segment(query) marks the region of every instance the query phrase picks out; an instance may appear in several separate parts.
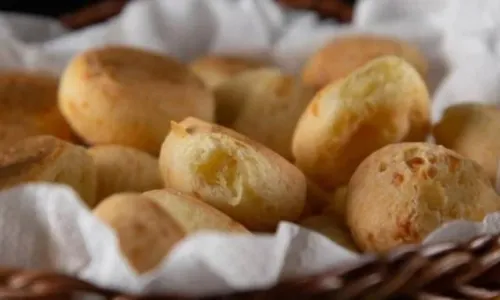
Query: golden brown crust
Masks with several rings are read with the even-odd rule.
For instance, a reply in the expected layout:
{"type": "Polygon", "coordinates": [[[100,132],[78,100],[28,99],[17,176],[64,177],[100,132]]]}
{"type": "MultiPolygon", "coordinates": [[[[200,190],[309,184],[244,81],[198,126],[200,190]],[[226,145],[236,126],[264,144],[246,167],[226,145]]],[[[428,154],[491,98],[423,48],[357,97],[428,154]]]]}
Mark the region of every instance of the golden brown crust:
{"type": "Polygon", "coordinates": [[[138,273],[143,273],[151,270],[159,264],[170,251],[174,245],[184,238],[186,233],[169,213],[163,210],[161,206],[147,197],[139,194],[127,193],[110,196],[99,204],[94,210],[94,214],[116,232],[121,250],[130,263],[138,273]]]}
{"type": "Polygon", "coordinates": [[[51,182],[65,184],[71,186],[82,198],[90,207],[94,206],[96,201],[95,195],[96,191],[96,169],[93,161],[84,148],[68,143],[51,136],[36,136],[24,139],[7,147],[0,148],[0,189],[10,188],[16,185],[31,182],[51,182]]]}
{"type": "Polygon", "coordinates": [[[300,215],[303,209],[306,195],[306,181],[304,176],[297,168],[269,149],[236,132],[218,125],[212,124],[193,118],[188,118],[178,124],[172,124],[172,130],[165,140],[160,156],[160,169],[166,185],[175,189],[195,195],[228,215],[248,228],[256,230],[273,230],[280,220],[296,220],[300,215]]]}
{"type": "Polygon", "coordinates": [[[404,59],[414,66],[424,79],[427,75],[428,65],[425,57],[416,47],[403,41],[385,37],[372,35],[354,35],[350,36],[339,37],[328,43],[311,57],[306,64],[303,70],[302,77],[304,82],[308,85],[318,89],[346,76],[356,69],[376,58],[388,55],[394,55],[404,59]]]}
{"type": "Polygon", "coordinates": [[[395,56],[387,56],[374,60],[345,78],[322,89],[314,98],[302,115],[295,130],[292,147],[296,165],[311,179],[327,190],[346,184],[360,162],[372,152],[388,144],[403,141],[423,141],[430,130],[430,105],[429,96],[425,84],[412,66],[405,61],[395,56]]]}
{"type": "Polygon", "coordinates": [[[207,55],[209,56],[204,56],[197,59],[190,64],[190,68],[196,75],[200,77],[207,87],[214,88],[225,81],[242,72],[267,66],[267,64],[261,60],[245,57],[241,57],[222,55],[207,55]]]}
{"type": "Polygon", "coordinates": [[[94,210],[95,215],[116,231],[121,249],[132,265],[140,273],[149,271],[158,265],[169,253],[178,242],[191,234],[202,231],[214,231],[239,234],[249,234],[248,230],[221,212],[197,199],[171,189],[149,191],[143,194],[131,193],[121,193],[110,196],[101,202],[94,210]]]}
{"type": "Polygon", "coordinates": [[[36,73],[28,73],[17,71],[4,71],[0,73],[0,144],[8,144],[22,139],[29,136],[48,134],[65,140],[72,141],[72,132],[69,126],[59,111],[57,105],[57,101],[58,79],[48,74],[36,73]]]}
{"type": "Polygon", "coordinates": [[[373,153],[358,167],[349,184],[347,195],[347,222],[356,242],[361,249],[369,251],[385,251],[403,244],[412,244],[419,243],[430,233],[444,223],[457,219],[476,221],[481,221],[487,214],[500,210],[500,199],[492,187],[485,173],[479,165],[444,147],[423,143],[402,143],[387,146],[373,153]]]}
{"type": "Polygon", "coordinates": [[[101,200],[113,194],[125,192],[144,192],[150,190],[158,189],[163,187],[163,182],[160,175],[157,158],[145,152],[133,148],[116,145],[103,145],[90,148],[87,150],[94,160],[97,170],[97,178],[98,184],[97,195],[97,199],[101,200]]]}
{"type": "Polygon", "coordinates": [[[162,142],[169,129],[170,120],[181,120],[188,116],[194,116],[211,121],[214,116],[214,101],[211,94],[197,77],[187,67],[172,59],[158,54],[137,49],[118,46],[109,46],[102,48],[89,50],[75,57],[69,64],[62,76],[59,93],[59,106],[63,115],[67,118],[71,126],[90,144],[116,144],[133,147],[154,154],[158,153],[162,142]]]}
{"type": "Polygon", "coordinates": [[[443,117],[435,126],[433,130],[433,134],[437,143],[455,151],[477,162],[485,170],[493,184],[496,180],[498,170],[500,166],[500,141],[499,137],[500,123],[500,110],[497,106],[470,103],[452,106],[445,110],[443,117]]]}
{"type": "Polygon", "coordinates": [[[216,114],[218,123],[231,128],[265,145],[287,159],[292,160],[291,143],[294,129],[300,116],[314,95],[314,90],[303,86],[299,79],[287,74],[282,73],[279,69],[271,68],[266,68],[244,72],[218,86],[214,92],[217,104],[216,114]]]}
{"type": "Polygon", "coordinates": [[[318,215],[307,218],[300,222],[300,225],[304,227],[317,232],[323,235],[339,245],[352,251],[357,252],[359,251],[354,243],[350,234],[348,230],[338,223],[335,219],[330,216],[326,215],[318,215]]]}

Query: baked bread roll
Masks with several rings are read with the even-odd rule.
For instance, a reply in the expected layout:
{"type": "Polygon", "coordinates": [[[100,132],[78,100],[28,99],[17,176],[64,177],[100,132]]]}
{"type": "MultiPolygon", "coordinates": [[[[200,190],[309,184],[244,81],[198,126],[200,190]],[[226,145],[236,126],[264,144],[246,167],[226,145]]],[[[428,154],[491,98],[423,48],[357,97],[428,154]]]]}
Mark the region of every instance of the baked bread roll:
{"type": "Polygon", "coordinates": [[[112,195],[100,203],[94,210],[94,214],[105,223],[115,230],[122,252],[134,269],[139,273],[150,271],[158,265],[179,241],[189,235],[202,230],[212,230],[233,233],[249,233],[245,228],[217,210],[199,200],[171,190],[163,190],[159,191],[152,191],[145,194],[131,193],[124,193],[112,195]]]}
{"type": "Polygon", "coordinates": [[[345,186],[341,186],[332,193],[329,198],[329,203],[325,207],[322,213],[336,218],[341,224],[346,224],[346,216],[347,194],[347,185],[345,186]]]}
{"type": "Polygon", "coordinates": [[[329,205],[330,201],[330,197],[329,193],[323,190],[317,185],[309,179],[307,181],[307,193],[305,206],[302,214],[301,219],[315,215],[320,214],[329,205]]]}
{"type": "Polygon", "coordinates": [[[311,56],[304,66],[302,74],[302,78],[305,84],[319,89],[337,80],[345,77],[356,69],[364,65],[372,60],[383,56],[392,55],[400,57],[410,63],[420,74],[423,78],[427,78],[428,64],[424,55],[414,46],[403,41],[392,38],[372,35],[354,35],[350,36],[339,37],[331,41],[311,56]]]}
{"type": "Polygon", "coordinates": [[[307,218],[300,222],[300,225],[306,228],[319,233],[325,236],[334,242],[343,247],[355,252],[360,252],[356,247],[348,230],[342,227],[335,219],[330,216],[324,215],[319,215],[307,218]]]}
{"type": "Polygon", "coordinates": [[[115,144],[133,147],[154,154],[158,154],[161,144],[168,132],[171,120],[181,120],[188,116],[193,116],[210,121],[213,119],[215,107],[213,97],[198,77],[185,66],[171,58],[150,52],[121,46],[110,46],[102,48],[89,50],[78,55],[71,61],[63,73],[61,80],[59,94],[59,106],[62,113],[76,132],[90,144],[115,144]]]}
{"type": "Polygon", "coordinates": [[[443,117],[435,126],[433,132],[436,142],[463,155],[477,162],[485,171],[492,182],[495,182],[500,164],[500,140],[498,134],[500,131],[500,109],[494,105],[473,104],[471,103],[452,106],[445,110],[443,117]]]}
{"type": "Polygon", "coordinates": [[[369,251],[385,251],[403,244],[412,244],[419,243],[430,233],[445,223],[454,220],[482,221],[485,216],[500,209],[500,198],[494,190],[486,174],[478,164],[445,147],[424,143],[402,143],[387,146],[373,153],[358,167],[349,184],[347,195],[347,223],[357,244],[361,249],[369,251]]]}
{"type": "Polygon", "coordinates": [[[17,185],[33,182],[49,182],[63,184],[70,186],[79,194],[82,199],[89,207],[93,207],[96,203],[96,169],[93,161],[84,148],[74,145],[51,136],[34,136],[22,140],[15,143],[8,147],[0,147],[0,189],[4,189],[13,187],[17,185]]]}
{"type": "Polygon", "coordinates": [[[303,86],[299,79],[273,68],[267,68],[245,72],[222,84],[215,90],[215,94],[217,105],[217,119],[218,123],[231,128],[263,144],[289,160],[292,160],[291,141],[296,124],[302,113],[314,95],[314,91],[303,86]]]}
{"type": "Polygon", "coordinates": [[[256,69],[266,66],[264,62],[256,59],[241,57],[222,55],[208,55],[197,59],[190,64],[190,67],[193,72],[202,79],[206,86],[210,88],[215,88],[220,84],[242,72],[249,70],[256,69]]]}
{"type": "Polygon", "coordinates": [[[142,192],[162,188],[163,182],[160,175],[157,158],[149,154],[133,148],[116,145],[104,145],[91,147],[88,151],[94,160],[97,170],[97,199],[101,200],[113,194],[125,192],[142,192]]]}
{"type": "Polygon", "coordinates": [[[71,129],[59,111],[57,104],[58,79],[48,74],[27,73],[15,71],[8,72],[4,71],[0,73],[0,145],[7,145],[30,136],[41,135],[52,135],[65,140],[71,141],[73,137],[71,129]]]}
{"type": "Polygon", "coordinates": [[[301,215],[304,205],[306,194],[306,180],[304,176],[297,168],[277,154],[252,140],[229,129],[193,118],[188,118],[181,122],[172,124],[172,129],[163,144],[159,160],[160,170],[166,186],[192,194],[220,210],[252,230],[274,230],[280,220],[294,221],[301,215]]]}
{"type": "Polygon", "coordinates": [[[292,148],[296,165],[311,179],[327,190],[346,184],[360,162],[372,152],[388,144],[403,141],[424,141],[430,130],[430,104],[428,92],[424,82],[412,66],[402,59],[394,56],[388,56],[373,60],[344,79],[329,85],[318,93],[300,118],[295,131],[292,148]]]}

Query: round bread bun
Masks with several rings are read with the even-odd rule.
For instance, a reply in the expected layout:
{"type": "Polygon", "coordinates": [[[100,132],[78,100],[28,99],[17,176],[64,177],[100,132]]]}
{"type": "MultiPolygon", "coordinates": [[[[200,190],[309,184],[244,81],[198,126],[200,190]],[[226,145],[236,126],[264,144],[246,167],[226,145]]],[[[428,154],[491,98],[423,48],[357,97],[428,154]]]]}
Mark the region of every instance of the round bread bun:
{"type": "Polygon", "coordinates": [[[158,189],[163,187],[163,182],[160,175],[157,158],[145,152],[133,148],[117,145],[103,145],[90,148],[87,150],[94,160],[97,170],[97,199],[101,200],[113,194],[125,192],[145,192],[151,190],[158,189]]]}
{"type": "Polygon", "coordinates": [[[222,55],[207,55],[209,56],[204,56],[197,59],[190,64],[190,67],[193,72],[202,79],[206,86],[210,88],[214,88],[227,80],[240,73],[249,70],[261,68],[267,66],[264,62],[256,59],[241,57],[222,55]]]}
{"type": "Polygon", "coordinates": [[[426,78],[428,70],[428,64],[426,58],[416,47],[401,40],[386,37],[371,35],[355,35],[351,36],[339,37],[329,42],[309,58],[303,69],[302,78],[306,85],[319,89],[337,80],[345,77],[356,69],[362,66],[370,61],[379,57],[390,55],[398,56],[412,64],[422,77],[426,78]]]}
{"type": "Polygon", "coordinates": [[[73,141],[73,134],[71,129],[59,111],[57,103],[58,79],[48,74],[36,73],[26,73],[18,71],[2,71],[0,74],[0,144],[9,144],[30,136],[43,135],[52,135],[65,140],[73,141]]]}
{"type": "Polygon", "coordinates": [[[496,181],[498,169],[500,166],[500,141],[498,134],[500,131],[500,108],[492,105],[476,104],[471,103],[452,106],[445,110],[443,117],[434,127],[433,132],[436,143],[440,144],[461,154],[462,155],[475,161],[481,165],[493,183],[496,181]]]}
{"type": "Polygon", "coordinates": [[[305,219],[300,222],[300,225],[306,228],[319,233],[323,235],[339,245],[350,250],[355,252],[359,252],[348,230],[339,225],[335,219],[330,216],[324,215],[319,215],[317,216],[313,216],[305,219]]]}
{"type": "Polygon", "coordinates": [[[62,113],[77,133],[89,144],[117,144],[136,148],[157,155],[164,139],[168,132],[171,120],[181,120],[188,116],[193,116],[210,121],[214,118],[215,103],[212,94],[204,86],[200,79],[185,66],[171,58],[154,53],[122,46],[110,46],[89,50],[78,55],[71,61],[63,73],[60,84],[59,97],[59,106],[62,113]]]}
{"type": "Polygon", "coordinates": [[[314,96],[314,90],[304,87],[299,79],[283,73],[279,69],[267,68],[244,72],[220,85],[214,92],[217,104],[216,115],[217,122],[222,125],[233,129],[270,148],[287,159],[292,160],[291,145],[292,137],[296,124],[302,113],[314,96]]]}
{"type": "Polygon", "coordinates": [[[412,66],[402,59],[394,56],[388,56],[374,60],[342,80],[327,86],[317,94],[302,115],[295,130],[292,147],[296,165],[312,180],[327,190],[346,184],[361,161],[374,151],[388,144],[403,141],[424,141],[430,130],[430,103],[428,91],[422,79],[412,66]]]}
{"type": "Polygon", "coordinates": [[[445,223],[454,220],[482,221],[485,216],[500,209],[500,198],[494,190],[486,174],[478,164],[445,147],[424,143],[402,143],[387,146],[373,153],[358,167],[349,184],[347,195],[347,223],[357,244],[364,251],[386,251],[404,244],[418,244],[430,233],[445,223]]]}
{"type": "Polygon", "coordinates": [[[334,191],[329,197],[329,203],[325,207],[322,213],[336,218],[341,224],[346,224],[346,216],[347,194],[347,185],[341,186],[334,191]]]}
{"type": "Polygon", "coordinates": [[[12,187],[16,185],[32,182],[49,182],[63,184],[70,186],[79,194],[82,199],[89,207],[93,207],[96,203],[96,168],[92,159],[84,148],[61,140],[51,136],[35,136],[26,138],[11,145],[0,148],[0,189],[4,189],[12,187]]]}
{"type": "Polygon", "coordinates": [[[274,230],[280,220],[294,221],[299,218],[304,207],[306,194],[306,180],[303,174],[293,165],[272,151],[244,136],[224,127],[209,123],[193,118],[188,118],[181,122],[172,124],[172,129],[163,144],[159,160],[160,170],[166,186],[185,192],[190,193],[212,205],[252,230],[274,230]]]}
{"type": "Polygon", "coordinates": [[[118,237],[121,250],[132,266],[139,273],[144,273],[153,269],[164,259],[177,243],[190,234],[204,230],[212,230],[231,233],[249,233],[244,227],[220,212],[199,200],[172,190],[151,191],[145,194],[131,193],[123,193],[112,195],[100,203],[94,210],[94,215],[115,230],[118,237]]]}

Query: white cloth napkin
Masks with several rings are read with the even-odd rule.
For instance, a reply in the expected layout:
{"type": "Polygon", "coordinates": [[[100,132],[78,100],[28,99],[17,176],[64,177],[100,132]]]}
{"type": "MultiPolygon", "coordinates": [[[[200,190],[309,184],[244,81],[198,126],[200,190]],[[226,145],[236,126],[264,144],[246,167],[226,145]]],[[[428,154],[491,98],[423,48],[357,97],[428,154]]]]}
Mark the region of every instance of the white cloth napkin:
{"type": "MultiPolygon", "coordinates": [[[[110,43],[133,45],[166,53],[185,61],[206,53],[243,54],[268,57],[289,72],[298,72],[307,57],[332,37],[359,32],[369,32],[397,37],[417,44],[429,56],[431,71],[430,80],[433,97],[433,119],[438,120],[445,108],[451,104],[467,101],[499,103],[500,79],[500,18],[500,0],[469,1],[465,0],[367,0],[359,2],[352,25],[339,25],[332,22],[320,22],[313,14],[282,9],[270,0],[151,0],[133,2],[117,17],[109,22],[71,33],[51,20],[8,14],[0,14],[0,68],[42,69],[58,74],[74,54],[87,48],[110,43]]],[[[82,277],[98,284],[131,292],[178,292],[197,295],[268,286],[283,278],[313,273],[329,267],[358,259],[357,255],[335,244],[324,237],[289,223],[282,223],[275,235],[233,236],[215,233],[201,233],[184,240],[154,272],[140,276],[136,275],[121,256],[114,233],[91,214],[72,191],[62,186],[38,184],[17,187],[0,193],[0,264],[36,268],[52,268],[82,277]]],[[[424,243],[464,240],[477,234],[500,232],[500,214],[492,214],[479,224],[462,221],[447,224],[429,236],[424,243]]]]}

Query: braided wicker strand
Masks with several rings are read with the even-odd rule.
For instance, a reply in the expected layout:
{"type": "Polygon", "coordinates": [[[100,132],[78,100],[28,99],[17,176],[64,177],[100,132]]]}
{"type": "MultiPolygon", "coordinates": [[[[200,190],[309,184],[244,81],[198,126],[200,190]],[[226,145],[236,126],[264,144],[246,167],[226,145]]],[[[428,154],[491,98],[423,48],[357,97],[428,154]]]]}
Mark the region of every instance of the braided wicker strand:
{"type": "MultiPolygon", "coordinates": [[[[247,300],[290,299],[304,300],[315,299],[423,299],[493,299],[500,296],[500,235],[496,236],[482,236],[464,244],[447,243],[420,247],[405,247],[385,256],[365,255],[357,265],[346,268],[338,268],[320,275],[294,281],[282,283],[268,290],[247,292],[224,296],[204,298],[202,300],[247,300]]],[[[21,299],[51,299],[55,300],[72,299],[72,296],[83,294],[100,296],[106,299],[121,300],[173,300],[188,299],[174,296],[139,297],[123,295],[116,291],[102,289],[83,281],[65,275],[13,269],[1,269],[0,274],[0,299],[8,300],[21,299]]]]}

